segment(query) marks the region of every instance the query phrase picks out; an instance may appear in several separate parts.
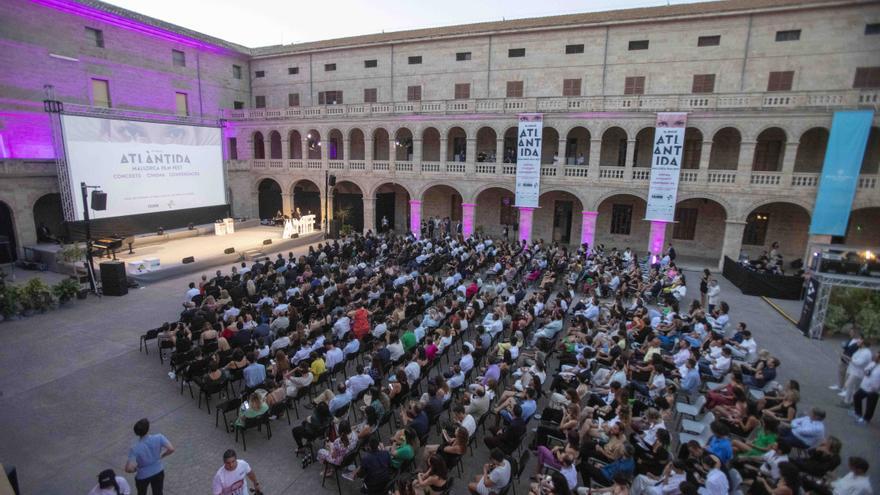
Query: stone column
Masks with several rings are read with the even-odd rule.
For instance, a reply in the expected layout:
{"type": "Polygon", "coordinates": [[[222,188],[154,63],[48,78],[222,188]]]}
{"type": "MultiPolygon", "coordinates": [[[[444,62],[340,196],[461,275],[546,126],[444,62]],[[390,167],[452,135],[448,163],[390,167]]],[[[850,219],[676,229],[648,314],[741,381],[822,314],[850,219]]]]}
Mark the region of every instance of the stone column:
{"type": "Polygon", "coordinates": [[[518,238],[520,242],[524,240],[527,242],[531,242],[533,219],[533,213],[535,209],[534,207],[524,207],[518,206],[519,214],[519,225],[518,238]]]}
{"type": "Polygon", "coordinates": [[[649,238],[649,244],[648,248],[650,253],[659,257],[664,249],[666,228],[667,222],[663,221],[652,220],[651,222],[649,238]]]}
{"type": "Polygon", "coordinates": [[[596,224],[598,212],[596,211],[582,211],[582,222],[581,243],[582,245],[587,244],[591,249],[594,245],[596,224]]]}
{"type": "Polygon", "coordinates": [[[308,138],[304,137],[303,136],[301,146],[301,154],[302,168],[306,168],[307,164],[306,163],[309,158],[308,138]]]}
{"type": "Polygon", "coordinates": [[[501,164],[499,163],[503,163],[504,155],[504,141],[503,137],[496,139],[496,158],[495,162],[501,164]]]}
{"type": "Polygon", "coordinates": [[[465,238],[472,237],[474,230],[475,204],[471,203],[461,203],[462,211],[462,233],[465,238]]]}
{"type": "Polygon", "coordinates": [[[413,138],[413,156],[414,172],[421,172],[422,155],[423,153],[422,144],[422,140],[413,138]]]}
{"type": "Polygon", "coordinates": [[[812,261],[813,253],[818,250],[814,246],[821,244],[831,244],[832,239],[832,235],[809,234],[805,251],[803,258],[805,267],[810,266],[812,261]]]}
{"type": "Polygon", "coordinates": [[[712,141],[703,141],[702,143],[700,156],[699,169],[704,170],[708,170],[710,163],[711,151],[713,143],[712,141]]]}
{"type": "Polygon", "coordinates": [[[291,191],[282,191],[282,213],[286,215],[292,214],[292,212],[295,206],[293,203],[293,195],[291,191]]]}
{"type": "Polygon", "coordinates": [[[477,142],[476,138],[467,138],[466,141],[465,161],[466,173],[469,176],[473,176],[475,173],[476,151],[476,147],[477,142]]]}
{"type": "MultiPolygon", "coordinates": [[[[562,137],[560,136],[558,143],[558,150],[559,164],[566,165],[566,161],[567,159],[566,154],[567,142],[567,138],[562,137]]],[[[576,158],[576,153],[575,156],[576,158]]]]}
{"type": "Polygon", "coordinates": [[[627,145],[625,163],[624,180],[629,181],[632,179],[632,171],[634,166],[635,156],[637,149],[635,140],[628,140],[627,145]]]}
{"type": "Polygon", "coordinates": [[[588,177],[592,180],[598,180],[601,155],[602,141],[601,139],[591,139],[589,153],[587,157],[588,173],[588,177]]]}
{"type": "Polygon", "coordinates": [[[375,216],[375,199],[371,198],[363,197],[363,232],[364,234],[371,229],[374,234],[376,233],[375,216]]]}
{"type": "Polygon", "coordinates": [[[752,166],[757,142],[752,141],[750,142],[741,142],[739,156],[737,164],[737,170],[741,172],[751,173],[752,166]]]}
{"type": "Polygon", "coordinates": [[[325,136],[323,134],[319,143],[318,149],[320,152],[321,159],[322,169],[327,170],[329,167],[328,163],[329,161],[329,151],[328,146],[329,140],[325,140],[325,136]]]}
{"type": "Polygon", "coordinates": [[[344,135],[343,138],[343,156],[344,168],[346,169],[350,168],[348,166],[350,158],[351,148],[351,143],[348,137],[344,135]]]}
{"type": "Polygon", "coordinates": [[[422,202],[419,200],[409,200],[410,208],[410,231],[412,232],[416,239],[419,239],[421,234],[421,206],[422,202]]]}
{"type": "Polygon", "coordinates": [[[446,137],[441,137],[440,142],[440,150],[439,157],[442,167],[445,167],[445,163],[447,162],[447,151],[448,141],[446,137]]]}
{"type": "Polygon", "coordinates": [[[389,139],[389,150],[388,154],[389,158],[389,170],[395,170],[396,163],[397,147],[397,143],[396,139],[389,139]]]}
{"type": "Polygon", "coordinates": [[[725,229],[720,260],[718,266],[719,270],[723,269],[724,258],[729,257],[735,261],[738,261],[742,246],[742,241],[746,223],[745,221],[727,220],[725,223],[725,229]]]}
{"type": "Polygon", "coordinates": [[[290,154],[289,145],[289,141],[288,137],[282,137],[281,145],[282,147],[281,152],[282,150],[282,160],[286,160],[291,158],[290,154]]]}
{"type": "MultiPolygon", "coordinates": [[[[784,152],[781,171],[786,174],[793,174],[799,142],[787,142],[784,148],[784,152]]],[[[790,185],[790,182],[788,182],[782,186],[790,185]]]]}
{"type": "Polygon", "coordinates": [[[364,144],[364,151],[365,167],[367,171],[372,171],[373,167],[373,140],[365,137],[364,144]]]}

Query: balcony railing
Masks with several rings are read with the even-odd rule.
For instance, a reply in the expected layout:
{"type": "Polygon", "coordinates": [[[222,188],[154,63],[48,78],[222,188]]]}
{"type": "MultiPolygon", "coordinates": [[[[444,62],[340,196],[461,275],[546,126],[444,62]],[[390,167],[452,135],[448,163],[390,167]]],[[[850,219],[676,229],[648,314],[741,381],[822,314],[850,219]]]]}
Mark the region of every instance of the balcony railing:
{"type": "Polygon", "coordinates": [[[274,109],[260,108],[223,111],[224,118],[231,120],[271,120],[325,118],[395,114],[421,114],[506,113],[513,114],[527,112],[555,113],[560,112],[639,111],[644,112],[706,110],[866,107],[880,108],[880,90],[842,90],[838,91],[742,93],[666,95],[596,96],[515,98],[422,101],[385,103],[362,103],[274,109]]]}

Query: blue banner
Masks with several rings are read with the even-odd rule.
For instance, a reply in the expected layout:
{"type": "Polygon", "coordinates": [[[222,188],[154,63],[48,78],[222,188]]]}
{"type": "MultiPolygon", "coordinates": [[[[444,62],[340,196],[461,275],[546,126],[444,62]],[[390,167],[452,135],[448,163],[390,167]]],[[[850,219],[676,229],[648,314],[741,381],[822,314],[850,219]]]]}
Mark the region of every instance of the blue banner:
{"type": "Polygon", "coordinates": [[[863,111],[843,111],[834,113],[832,125],[825,156],[810,228],[810,234],[842,236],[846,234],[847,225],[856,190],[860,170],[873,118],[873,110],[863,111]]]}

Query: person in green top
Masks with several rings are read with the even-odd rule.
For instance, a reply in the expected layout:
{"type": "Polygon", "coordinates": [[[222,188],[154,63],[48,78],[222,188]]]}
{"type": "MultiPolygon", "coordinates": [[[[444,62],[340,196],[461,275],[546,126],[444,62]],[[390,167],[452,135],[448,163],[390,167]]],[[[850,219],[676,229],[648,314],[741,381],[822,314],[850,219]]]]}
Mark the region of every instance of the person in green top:
{"type": "Polygon", "coordinates": [[[405,352],[408,353],[412,351],[417,345],[417,340],[413,330],[409,329],[401,336],[400,340],[405,352]]]}
{"type": "Polygon", "coordinates": [[[736,440],[732,442],[734,453],[741,457],[760,457],[773,447],[777,440],[777,429],[780,422],[772,416],[768,415],[763,415],[760,427],[756,430],[756,434],[754,438],[751,442],[736,440]]]}
{"type": "Polygon", "coordinates": [[[392,444],[387,449],[391,455],[391,465],[393,469],[400,469],[402,465],[414,458],[415,454],[413,446],[418,440],[416,433],[412,428],[406,428],[398,431],[392,439],[392,444]]]}
{"type": "Polygon", "coordinates": [[[240,414],[235,422],[235,426],[243,427],[247,418],[254,418],[262,415],[268,412],[269,407],[262,399],[261,395],[257,392],[253,392],[249,397],[248,401],[244,410],[240,414]]]}

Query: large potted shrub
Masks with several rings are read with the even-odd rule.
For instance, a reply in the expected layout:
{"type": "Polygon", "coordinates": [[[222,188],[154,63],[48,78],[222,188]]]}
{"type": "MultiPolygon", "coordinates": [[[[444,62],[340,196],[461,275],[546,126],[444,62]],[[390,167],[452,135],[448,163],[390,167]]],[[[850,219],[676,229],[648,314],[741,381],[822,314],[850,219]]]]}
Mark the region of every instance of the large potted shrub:
{"type": "Polygon", "coordinates": [[[0,283],[0,320],[10,319],[17,316],[20,310],[20,302],[21,296],[19,288],[10,284],[0,283]]]}
{"type": "Polygon", "coordinates": [[[44,312],[51,308],[54,301],[54,297],[51,289],[41,278],[33,278],[21,287],[21,305],[26,316],[29,316],[37,312],[44,312]]]}
{"type": "Polygon", "coordinates": [[[77,296],[80,289],[80,286],[78,282],[75,278],[67,278],[52,287],[52,292],[55,297],[61,304],[65,304],[77,296]]]}

